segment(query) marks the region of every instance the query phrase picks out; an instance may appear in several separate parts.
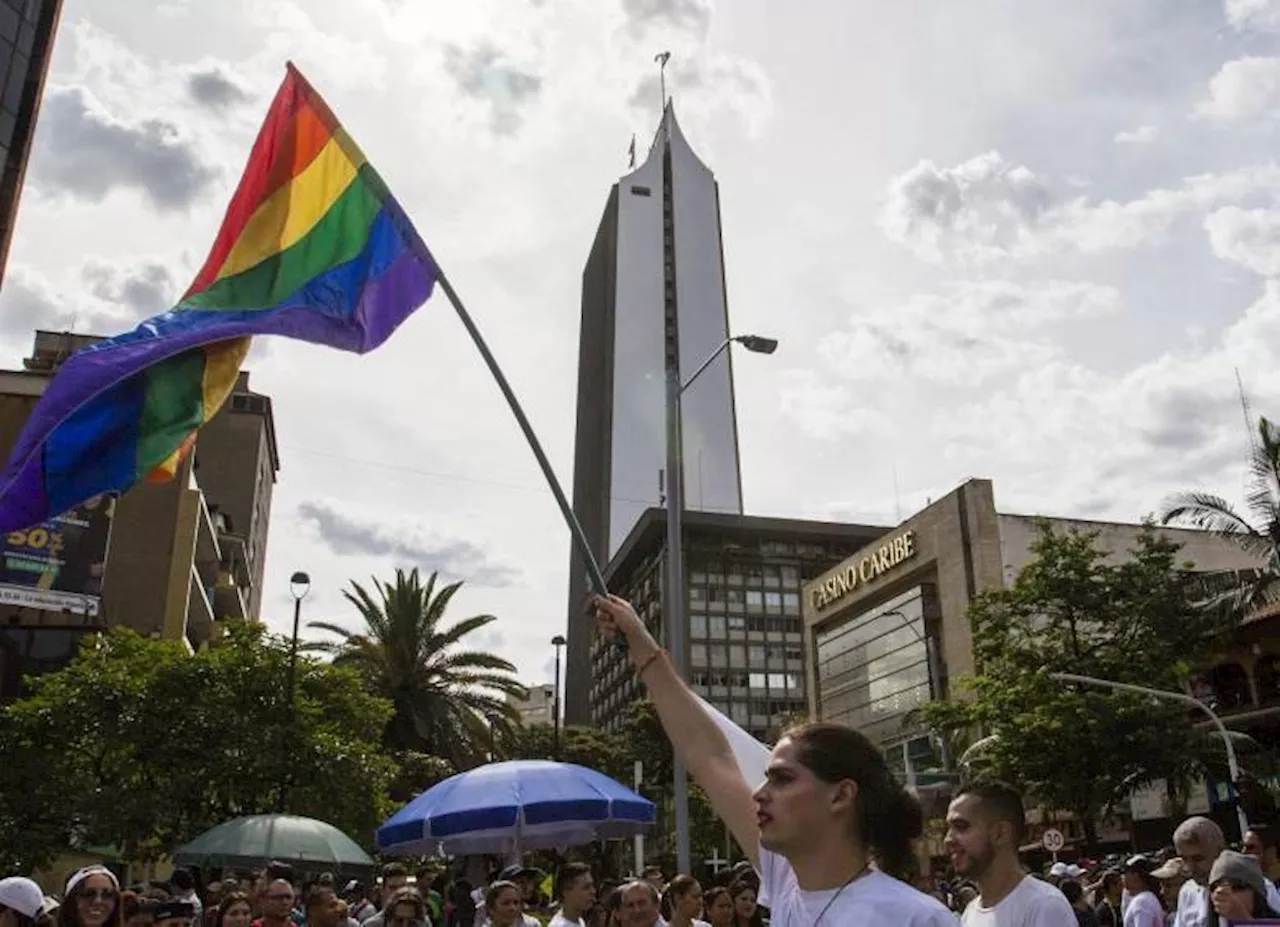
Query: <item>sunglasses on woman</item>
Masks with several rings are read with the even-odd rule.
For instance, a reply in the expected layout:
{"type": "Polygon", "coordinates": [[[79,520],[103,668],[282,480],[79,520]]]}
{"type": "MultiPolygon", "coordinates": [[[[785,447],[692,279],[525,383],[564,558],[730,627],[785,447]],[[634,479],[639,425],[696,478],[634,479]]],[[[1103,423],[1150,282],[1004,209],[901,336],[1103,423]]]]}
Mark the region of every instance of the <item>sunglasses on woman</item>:
{"type": "Polygon", "coordinates": [[[85,889],[78,893],[78,898],[88,901],[114,901],[118,895],[114,889],[85,889]]]}
{"type": "Polygon", "coordinates": [[[1213,883],[1210,887],[1212,891],[1220,887],[1228,887],[1233,891],[1237,892],[1252,891],[1252,887],[1248,883],[1236,880],[1227,879],[1223,879],[1213,883]]]}

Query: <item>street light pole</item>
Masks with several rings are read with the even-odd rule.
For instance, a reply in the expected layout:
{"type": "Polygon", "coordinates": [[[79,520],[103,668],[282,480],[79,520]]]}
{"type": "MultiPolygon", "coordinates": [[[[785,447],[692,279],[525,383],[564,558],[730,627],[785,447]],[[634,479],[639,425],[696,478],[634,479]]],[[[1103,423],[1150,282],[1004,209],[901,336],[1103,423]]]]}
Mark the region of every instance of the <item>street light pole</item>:
{"type": "Polygon", "coordinates": [[[560,705],[561,649],[566,643],[566,637],[558,634],[552,638],[551,643],[555,649],[555,686],[553,704],[553,759],[558,762],[560,758],[560,705]]]}
{"type": "MultiPolygon", "coordinates": [[[[298,570],[290,577],[290,591],[294,599],[294,611],[290,653],[286,682],[287,697],[290,713],[290,733],[296,733],[297,717],[295,696],[297,659],[299,646],[300,616],[301,603],[308,593],[310,586],[309,574],[298,570]]],[[[286,807],[287,795],[291,782],[293,765],[290,761],[290,737],[282,737],[283,749],[282,768],[289,771],[282,778],[277,800],[277,813],[284,813],[286,807]]]]}
{"type": "MultiPolygon", "coordinates": [[[[671,660],[681,678],[688,680],[686,636],[683,530],[684,489],[681,398],[684,391],[735,341],[754,353],[772,354],[777,348],[777,340],[752,335],[728,337],[703,361],[685,381],[681,381],[678,362],[668,361],[666,373],[666,435],[667,575],[665,613],[668,647],[671,660]]],[[[673,764],[673,801],[675,808],[678,870],[683,873],[691,872],[687,774],[684,764],[677,754],[673,764]]]]}
{"type": "MultiPolygon", "coordinates": [[[[1190,695],[1175,691],[1158,689],[1069,673],[1050,673],[1049,677],[1060,682],[1070,682],[1136,693],[1178,702],[1192,706],[1203,712],[1212,722],[1221,738],[1225,747],[1232,788],[1236,788],[1236,784],[1240,778],[1240,772],[1234,748],[1228,731],[1219,716],[1202,701],[1190,695]]],[[[1236,808],[1242,838],[1249,827],[1246,814],[1237,797],[1236,808]]]]}

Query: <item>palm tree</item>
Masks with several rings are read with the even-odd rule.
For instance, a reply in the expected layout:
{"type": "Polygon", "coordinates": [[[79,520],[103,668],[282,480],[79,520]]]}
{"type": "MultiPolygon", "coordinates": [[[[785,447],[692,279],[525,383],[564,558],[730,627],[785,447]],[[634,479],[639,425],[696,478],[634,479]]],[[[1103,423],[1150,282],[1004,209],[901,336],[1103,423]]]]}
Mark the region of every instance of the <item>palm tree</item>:
{"type": "Polygon", "coordinates": [[[309,649],[333,654],[335,664],[357,668],[372,691],[392,701],[395,711],[383,735],[384,746],[396,752],[415,751],[445,758],[461,769],[482,763],[492,747],[495,732],[506,737],[520,716],[505,696],[524,697],[525,690],[514,677],[516,666],[491,652],[458,647],[465,637],[497,620],[493,615],[475,615],[443,628],[445,610],[462,583],[453,583],[435,592],[437,574],[433,572],[423,586],[416,568],[409,572],[397,568],[395,583],[374,581],[377,600],[355,581],[343,594],[360,613],[366,627],[356,633],[329,622],[310,622],[309,627],[335,634],[340,640],[310,643],[309,649]]]}
{"type": "Polygon", "coordinates": [[[1259,561],[1258,569],[1229,571],[1205,575],[1206,604],[1219,607],[1227,616],[1238,620],[1280,601],[1280,430],[1264,416],[1259,422],[1257,441],[1253,442],[1250,453],[1248,487],[1244,499],[1250,518],[1240,515],[1229,502],[1217,495],[1198,491],[1178,493],[1166,500],[1158,514],[1160,524],[1171,524],[1205,529],[1236,544],[1259,561]]]}

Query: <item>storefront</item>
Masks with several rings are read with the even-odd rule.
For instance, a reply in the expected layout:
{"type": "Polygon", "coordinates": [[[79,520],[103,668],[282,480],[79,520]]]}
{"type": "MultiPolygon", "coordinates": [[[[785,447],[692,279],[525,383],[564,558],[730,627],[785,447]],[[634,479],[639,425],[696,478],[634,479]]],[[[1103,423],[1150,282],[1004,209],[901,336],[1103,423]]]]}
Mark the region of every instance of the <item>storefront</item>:
{"type": "MultiPolygon", "coordinates": [[[[972,673],[974,667],[967,607],[980,592],[1012,581],[1033,556],[1037,517],[997,513],[991,481],[971,479],[802,588],[810,717],[850,724],[883,746],[906,782],[925,787],[950,765],[930,739],[902,724],[911,711],[932,700],[947,697],[956,678],[972,673]]],[[[1200,569],[1240,569],[1254,564],[1237,546],[1198,531],[1160,529],[1183,545],[1182,554],[1200,569]]],[[[1142,525],[1051,518],[1056,527],[1095,531],[1099,547],[1122,557],[1131,548],[1142,525]]]]}

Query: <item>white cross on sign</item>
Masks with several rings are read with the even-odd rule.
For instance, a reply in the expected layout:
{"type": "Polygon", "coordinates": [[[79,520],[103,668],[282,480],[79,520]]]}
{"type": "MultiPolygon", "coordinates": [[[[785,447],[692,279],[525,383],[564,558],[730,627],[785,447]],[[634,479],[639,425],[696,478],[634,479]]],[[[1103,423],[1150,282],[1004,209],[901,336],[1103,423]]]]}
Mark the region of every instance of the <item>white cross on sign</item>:
{"type": "Polygon", "coordinates": [[[711,868],[713,872],[719,872],[721,868],[726,867],[730,865],[730,861],[713,856],[713,857],[704,859],[704,862],[711,868]]]}

